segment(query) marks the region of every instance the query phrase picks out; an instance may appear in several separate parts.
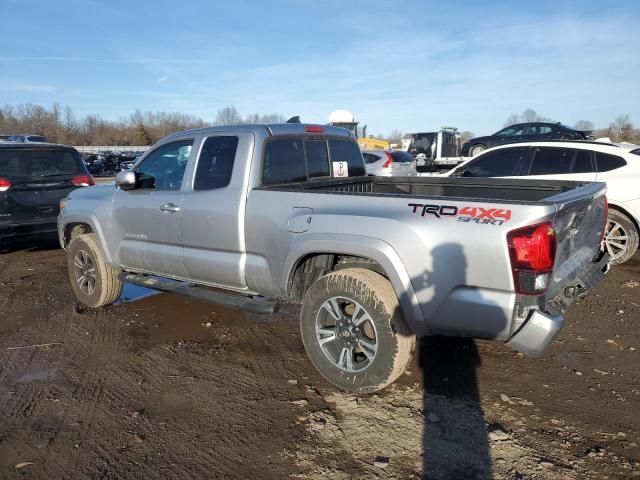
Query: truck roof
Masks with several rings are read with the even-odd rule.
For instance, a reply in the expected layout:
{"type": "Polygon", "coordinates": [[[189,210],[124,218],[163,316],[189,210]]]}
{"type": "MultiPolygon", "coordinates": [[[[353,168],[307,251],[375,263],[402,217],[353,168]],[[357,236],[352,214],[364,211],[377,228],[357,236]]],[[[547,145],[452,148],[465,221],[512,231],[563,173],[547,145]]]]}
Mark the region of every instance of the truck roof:
{"type": "Polygon", "coordinates": [[[175,133],[165,137],[168,138],[182,136],[186,134],[212,134],[218,132],[255,132],[259,131],[262,133],[266,130],[267,134],[271,136],[309,133],[307,127],[321,127],[324,132],[313,132],[316,133],[323,133],[327,135],[352,137],[350,131],[344,128],[328,125],[324,125],[300,123],[281,123],[279,124],[245,124],[208,127],[193,129],[175,133]]]}

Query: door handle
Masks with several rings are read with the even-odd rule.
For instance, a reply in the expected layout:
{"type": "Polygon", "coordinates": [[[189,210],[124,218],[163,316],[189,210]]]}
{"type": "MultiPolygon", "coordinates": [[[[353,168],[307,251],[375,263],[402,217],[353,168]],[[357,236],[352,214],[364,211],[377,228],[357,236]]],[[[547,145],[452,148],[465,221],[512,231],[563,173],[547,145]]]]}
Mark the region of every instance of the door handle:
{"type": "Polygon", "coordinates": [[[180,207],[179,207],[172,203],[166,203],[160,207],[160,210],[164,212],[172,213],[176,213],[180,211],[180,207]]]}

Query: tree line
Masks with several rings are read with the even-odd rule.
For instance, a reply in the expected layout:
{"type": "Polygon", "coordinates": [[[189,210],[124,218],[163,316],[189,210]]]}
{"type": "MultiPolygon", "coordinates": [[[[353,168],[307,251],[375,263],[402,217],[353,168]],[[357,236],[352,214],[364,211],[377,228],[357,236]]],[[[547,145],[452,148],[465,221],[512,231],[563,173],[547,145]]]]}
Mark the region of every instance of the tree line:
{"type": "Polygon", "coordinates": [[[141,145],[151,145],[166,135],[184,130],[215,125],[226,125],[248,123],[276,123],[285,121],[284,116],[279,114],[264,114],[252,113],[243,118],[238,112],[236,108],[232,106],[221,108],[213,121],[207,121],[197,116],[175,112],[143,112],[138,110],[117,120],[107,120],[96,114],[76,116],[71,107],[55,103],[49,108],[29,103],[13,106],[7,105],[0,108],[0,135],[25,134],[44,135],[50,142],[74,145],[116,145],[120,146],[141,145]]]}
{"type": "MultiPolygon", "coordinates": [[[[151,145],[166,135],[188,129],[216,125],[225,125],[255,123],[280,123],[287,119],[278,113],[266,114],[252,113],[243,117],[234,106],[227,106],[218,110],[216,117],[213,121],[207,121],[197,116],[175,112],[143,112],[138,110],[117,120],[107,120],[96,114],[91,114],[79,117],[75,115],[71,107],[55,103],[49,108],[29,103],[13,106],[7,105],[0,108],[0,134],[17,134],[21,133],[43,135],[51,142],[75,145],[151,145]]],[[[640,129],[634,127],[629,115],[620,115],[605,128],[595,128],[593,121],[581,120],[573,124],[576,129],[594,131],[595,138],[608,137],[615,142],[623,142],[640,143],[640,129]]],[[[527,109],[519,114],[511,114],[507,119],[505,126],[519,123],[541,121],[555,121],[539,114],[534,109],[527,109]]],[[[389,135],[381,134],[375,135],[380,138],[386,138],[392,143],[400,143],[403,135],[399,130],[393,130],[389,135]]],[[[461,135],[464,142],[474,136],[473,132],[463,131],[461,135]]]]}

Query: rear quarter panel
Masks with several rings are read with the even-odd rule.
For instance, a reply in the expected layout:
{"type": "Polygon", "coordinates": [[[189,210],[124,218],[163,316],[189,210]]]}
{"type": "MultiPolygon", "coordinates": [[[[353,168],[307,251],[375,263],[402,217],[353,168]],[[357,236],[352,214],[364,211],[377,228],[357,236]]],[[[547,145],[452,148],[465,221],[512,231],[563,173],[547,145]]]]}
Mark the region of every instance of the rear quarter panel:
{"type": "Polygon", "coordinates": [[[380,255],[388,259],[387,265],[400,271],[393,275],[408,279],[408,286],[392,279],[396,292],[403,303],[403,313],[414,327],[422,325],[422,332],[472,335],[481,337],[507,339],[511,332],[511,319],[515,297],[506,241],[506,231],[552,218],[555,211],[553,206],[516,205],[503,203],[438,200],[415,197],[393,197],[382,195],[360,195],[299,192],[254,189],[249,194],[246,222],[247,242],[247,277],[252,289],[286,298],[287,280],[296,262],[305,251],[313,252],[323,238],[324,252],[370,256],[365,240],[380,241],[380,255]],[[438,215],[424,212],[423,205],[446,206],[448,212],[461,211],[466,207],[482,208],[486,211],[500,209],[510,211],[508,220],[488,221],[463,215],[438,215]],[[288,230],[288,217],[293,207],[310,208],[314,211],[307,232],[293,233],[288,230]],[[343,252],[345,242],[351,246],[350,252],[343,252]],[[307,250],[301,245],[314,245],[307,250]]]}

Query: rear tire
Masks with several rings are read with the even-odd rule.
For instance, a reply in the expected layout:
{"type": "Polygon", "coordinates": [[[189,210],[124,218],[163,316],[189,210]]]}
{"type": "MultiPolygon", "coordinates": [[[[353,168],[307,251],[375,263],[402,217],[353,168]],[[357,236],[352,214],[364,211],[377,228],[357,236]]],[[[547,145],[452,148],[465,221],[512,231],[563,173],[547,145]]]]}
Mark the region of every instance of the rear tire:
{"type": "Polygon", "coordinates": [[[73,238],[67,249],[67,254],[69,276],[72,288],[78,300],[83,304],[92,308],[96,308],[111,304],[119,298],[122,290],[122,283],[118,278],[119,271],[107,263],[94,233],[86,233],[73,238]]]}
{"type": "Polygon", "coordinates": [[[361,393],[375,392],[389,385],[404,372],[415,346],[415,336],[410,332],[400,312],[398,299],[389,281],[378,273],[360,268],[347,268],[327,275],[316,281],[306,292],[301,313],[301,331],[303,343],[311,361],[324,378],[341,389],[361,393]]]}
{"type": "Polygon", "coordinates": [[[623,213],[613,209],[609,209],[607,227],[604,240],[605,247],[610,256],[611,263],[615,265],[622,264],[631,258],[639,247],[639,233],[633,221],[623,213]]]}

